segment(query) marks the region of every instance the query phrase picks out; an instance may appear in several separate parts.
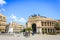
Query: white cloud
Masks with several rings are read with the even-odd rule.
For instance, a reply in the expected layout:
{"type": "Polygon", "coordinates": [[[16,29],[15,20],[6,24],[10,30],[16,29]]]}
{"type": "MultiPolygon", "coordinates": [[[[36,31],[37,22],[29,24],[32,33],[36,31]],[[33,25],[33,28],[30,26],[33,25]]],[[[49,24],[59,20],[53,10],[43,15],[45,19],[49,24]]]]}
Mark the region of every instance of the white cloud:
{"type": "Polygon", "coordinates": [[[25,23],[26,22],[25,18],[22,17],[20,18],[13,14],[9,17],[13,20],[10,21],[17,21],[15,22],[25,23]]]}
{"type": "Polygon", "coordinates": [[[12,20],[17,21],[17,15],[16,17],[13,13],[10,17],[12,20]]]}
{"type": "Polygon", "coordinates": [[[23,18],[21,18],[20,17],[19,22],[25,22],[27,21],[23,18]]]}
{"type": "Polygon", "coordinates": [[[4,0],[0,0],[0,5],[6,4],[6,1],[4,0]]]}

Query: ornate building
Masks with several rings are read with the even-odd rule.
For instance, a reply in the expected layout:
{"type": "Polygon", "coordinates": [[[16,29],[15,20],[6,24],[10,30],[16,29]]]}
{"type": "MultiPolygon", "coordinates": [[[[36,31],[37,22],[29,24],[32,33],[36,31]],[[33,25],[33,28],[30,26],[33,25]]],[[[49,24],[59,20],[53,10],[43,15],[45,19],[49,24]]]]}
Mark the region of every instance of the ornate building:
{"type": "Polygon", "coordinates": [[[52,32],[55,32],[55,30],[54,26],[57,21],[58,20],[56,20],[42,16],[38,16],[40,15],[36,16],[38,15],[33,15],[29,17],[27,22],[26,25],[27,27],[31,27],[32,28],[34,33],[38,32],[36,33],[40,32],[41,34],[43,30],[47,30],[43,32],[47,33],[52,32]]]}
{"type": "Polygon", "coordinates": [[[0,13],[0,28],[2,32],[5,32],[6,24],[6,16],[4,16],[4,15],[0,13]]]}
{"type": "Polygon", "coordinates": [[[15,22],[11,22],[9,28],[13,28],[13,32],[19,33],[23,28],[23,25],[19,25],[21,24],[15,22]]]}

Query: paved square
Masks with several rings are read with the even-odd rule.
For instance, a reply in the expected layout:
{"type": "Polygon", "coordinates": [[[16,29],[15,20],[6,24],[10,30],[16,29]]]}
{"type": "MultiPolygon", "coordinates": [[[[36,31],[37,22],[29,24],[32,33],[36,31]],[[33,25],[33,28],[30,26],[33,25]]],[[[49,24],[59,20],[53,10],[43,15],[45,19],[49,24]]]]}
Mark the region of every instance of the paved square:
{"type": "Polygon", "coordinates": [[[37,34],[33,36],[27,37],[25,37],[21,34],[13,36],[7,35],[9,36],[5,35],[0,35],[0,40],[60,40],[60,35],[44,35],[38,34],[37,36],[37,34]],[[20,36],[19,37],[19,35],[20,35],[20,36]]]}

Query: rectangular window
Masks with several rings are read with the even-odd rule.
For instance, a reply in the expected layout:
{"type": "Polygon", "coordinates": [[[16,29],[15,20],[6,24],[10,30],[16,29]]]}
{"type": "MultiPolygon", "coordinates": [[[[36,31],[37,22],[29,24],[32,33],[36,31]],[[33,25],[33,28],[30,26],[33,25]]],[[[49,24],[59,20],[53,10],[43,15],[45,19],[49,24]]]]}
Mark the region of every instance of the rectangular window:
{"type": "Polygon", "coordinates": [[[49,27],[49,22],[47,22],[47,23],[49,27]]]}
{"type": "Polygon", "coordinates": [[[5,20],[5,17],[2,18],[5,20]]]}
{"type": "Polygon", "coordinates": [[[43,23],[42,21],[42,25],[43,27],[43,23]]]}
{"type": "Polygon", "coordinates": [[[45,21],[45,25],[46,27],[46,23],[45,21]]]}
{"type": "Polygon", "coordinates": [[[2,16],[0,16],[0,20],[2,20],[2,16]]]}

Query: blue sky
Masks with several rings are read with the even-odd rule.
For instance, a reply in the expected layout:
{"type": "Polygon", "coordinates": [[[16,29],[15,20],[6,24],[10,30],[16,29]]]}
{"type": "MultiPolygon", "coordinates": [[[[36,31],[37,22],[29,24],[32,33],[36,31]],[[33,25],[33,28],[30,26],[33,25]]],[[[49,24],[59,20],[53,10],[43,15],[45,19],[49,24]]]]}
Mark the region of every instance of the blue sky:
{"type": "Polygon", "coordinates": [[[0,13],[1,11],[3,15],[4,14],[6,17],[7,15],[7,22],[15,21],[20,23],[23,24],[27,22],[25,21],[27,21],[29,16],[35,14],[40,14],[41,16],[45,16],[49,18],[60,19],[60,1],[58,0],[1,0],[0,3],[0,13]]]}

